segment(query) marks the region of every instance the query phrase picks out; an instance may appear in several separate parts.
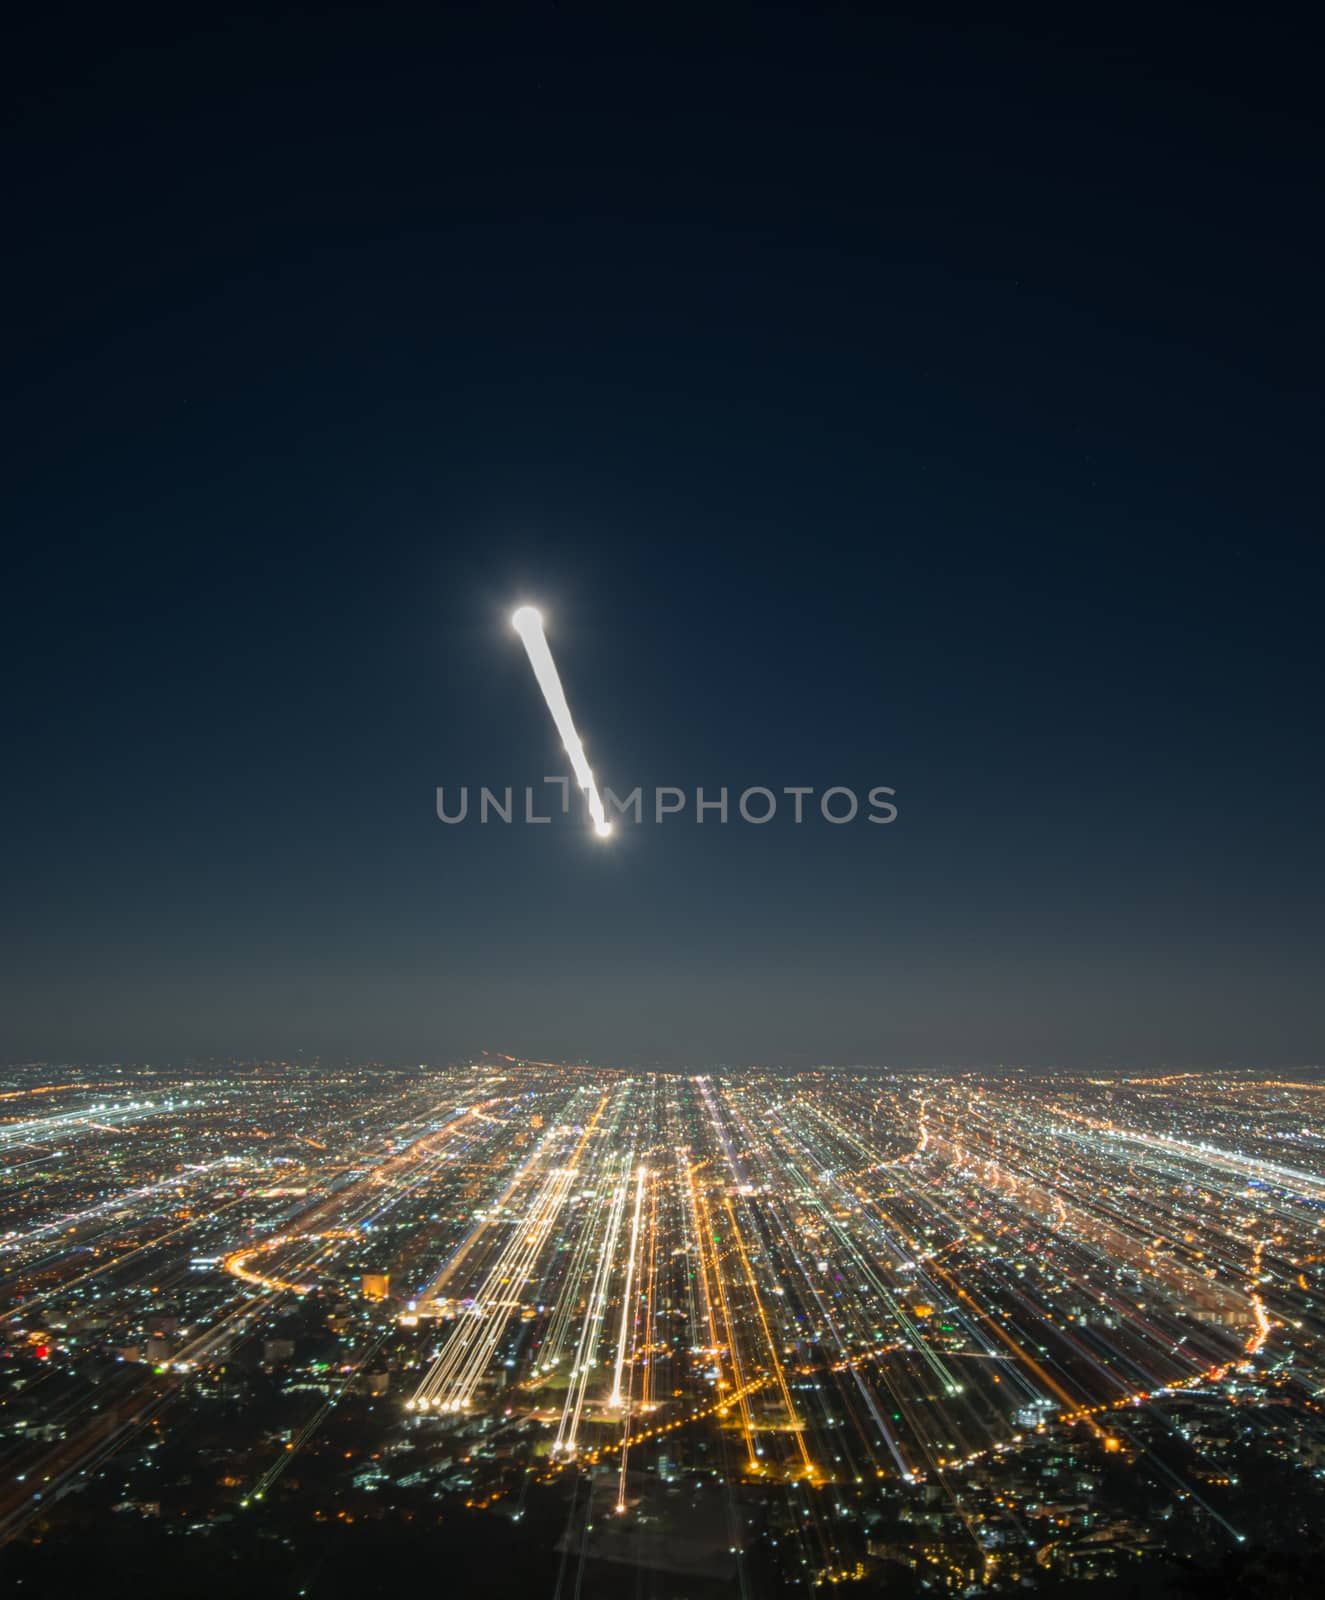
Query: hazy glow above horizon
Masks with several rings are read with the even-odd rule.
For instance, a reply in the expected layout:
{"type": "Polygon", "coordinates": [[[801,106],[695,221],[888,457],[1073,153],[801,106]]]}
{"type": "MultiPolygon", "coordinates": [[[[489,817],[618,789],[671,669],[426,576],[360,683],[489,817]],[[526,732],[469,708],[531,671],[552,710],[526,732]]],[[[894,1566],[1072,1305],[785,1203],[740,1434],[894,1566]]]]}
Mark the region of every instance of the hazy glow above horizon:
{"type": "Polygon", "coordinates": [[[533,606],[526,605],[518,608],[512,616],[512,624],[521,637],[535,675],[572,766],[577,784],[585,794],[596,837],[607,838],[612,834],[612,825],[606,818],[602,800],[574,723],[561,681],[545,636],[541,613],[533,606]]]}

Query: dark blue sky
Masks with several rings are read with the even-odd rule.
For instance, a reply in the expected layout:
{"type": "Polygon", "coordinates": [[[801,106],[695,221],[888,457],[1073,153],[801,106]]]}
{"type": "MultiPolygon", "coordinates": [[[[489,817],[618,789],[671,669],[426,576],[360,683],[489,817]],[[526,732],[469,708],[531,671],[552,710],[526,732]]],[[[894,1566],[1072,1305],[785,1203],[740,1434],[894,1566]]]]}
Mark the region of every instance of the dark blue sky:
{"type": "Polygon", "coordinates": [[[8,64],[8,400],[2,1059],[310,1053],[437,1060],[479,1047],[622,1062],[1287,1063],[1321,1059],[1322,871],[1319,193],[1323,142],[1306,41],[1269,22],[1158,29],[1112,18],[1009,30],[731,8],[720,22],[613,19],[577,8],[454,14],[374,8],[291,18],[43,14],[8,64]],[[506,616],[523,599],[541,603],[581,730],[606,783],[894,785],[901,817],[893,827],[648,827],[599,849],[577,828],[444,828],[433,815],[437,784],[529,782],[554,769],[554,738],[506,616]]]}

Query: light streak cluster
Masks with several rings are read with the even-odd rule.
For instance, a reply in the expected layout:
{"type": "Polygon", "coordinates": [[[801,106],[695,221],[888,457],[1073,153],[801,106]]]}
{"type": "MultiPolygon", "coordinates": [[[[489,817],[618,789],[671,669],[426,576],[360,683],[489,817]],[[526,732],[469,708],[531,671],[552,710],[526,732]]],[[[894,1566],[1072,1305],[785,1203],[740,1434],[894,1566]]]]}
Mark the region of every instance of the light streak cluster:
{"type": "Polygon", "coordinates": [[[299,1378],[321,1397],[281,1452],[237,1474],[244,1509],[287,1492],[289,1458],[308,1454],[378,1372],[382,1437],[450,1461],[461,1440],[506,1438],[469,1498],[488,1507],[575,1482],[610,1482],[610,1503],[576,1499],[578,1559],[612,1559],[600,1517],[629,1534],[658,1483],[707,1475],[724,1486],[732,1552],[750,1549],[755,1525],[784,1573],[833,1584],[870,1569],[869,1546],[920,1550],[942,1586],[996,1585],[1035,1570],[1074,1572],[1073,1520],[1035,1475],[1099,1477],[1116,1456],[1173,1494],[1199,1525],[1236,1545],[1249,1514],[1230,1496],[1235,1474],[1200,1445],[1235,1425],[1241,1443],[1308,1462],[1325,1449],[1324,1151],[1316,1086],[1226,1075],[1191,1079],[941,1078],[860,1073],[635,1074],[498,1058],[458,1070],[366,1074],[336,1083],[166,1084],[152,1097],[101,1099],[64,1084],[44,1118],[18,1089],[0,1133],[6,1151],[0,1329],[33,1368],[21,1396],[62,1430],[56,1443],[8,1442],[13,1486],[0,1504],[0,1531],[20,1534],[35,1513],[29,1483],[57,1497],[155,1428],[179,1425],[246,1347],[283,1351],[282,1326],[330,1328],[340,1351],[327,1378],[299,1378]],[[900,1495],[941,1534],[867,1533],[900,1495]]]}

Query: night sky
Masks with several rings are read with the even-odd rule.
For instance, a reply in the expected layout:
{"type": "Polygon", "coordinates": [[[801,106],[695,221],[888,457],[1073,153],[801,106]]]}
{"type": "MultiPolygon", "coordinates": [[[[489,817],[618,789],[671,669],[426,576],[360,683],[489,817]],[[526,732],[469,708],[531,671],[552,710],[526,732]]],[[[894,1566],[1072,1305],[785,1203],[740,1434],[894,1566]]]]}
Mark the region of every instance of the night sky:
{"type": "Polygon", "coordinates": [[[1,1059],[168,1060],[229,1055],[439,1061],[486,1049],[621,1063],[1290,1064],[1322,1060],[1322,935],[1321,130],[1311,44],[1270,20],[1179,17],[1167,29],[1109,12],[1011,29],[883,21],[847,10],[599,11],[569,8],[307,10],[291,17],[46,9],[22,27],[5,68],[7,217],[1,1059]],[[644,826],[601,846],[582,827],[442,826],[436,786],[525,784],[564,767],[508,613],[539,603],[589,752],[605,784],[895,786],[895,825],[644,826]]]}

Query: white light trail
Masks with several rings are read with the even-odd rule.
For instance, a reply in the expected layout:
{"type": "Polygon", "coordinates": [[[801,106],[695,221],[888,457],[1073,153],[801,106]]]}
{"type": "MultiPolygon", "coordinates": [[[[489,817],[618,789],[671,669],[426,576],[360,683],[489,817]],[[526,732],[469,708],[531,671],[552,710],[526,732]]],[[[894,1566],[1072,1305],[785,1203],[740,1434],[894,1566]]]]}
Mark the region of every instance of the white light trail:
{"type": "Polygon", "coordinates": [[[627,1335],[633,1325],[632,1306],[632,1293],[638,1249],[641,1213],[645,1190],[646,1170],[642,1165],[638,1173],[626,1284],[623,1296],[620,1329],[615,1363],[614,1378],[610,1404],[615,1408],[622,1404],[622,1375],[625,1358],[627,1335]]]}
{"type": "Polygon", "coordinates": [[[584,792],[596,835],[604,839],[612,834],[612,825],[607,821],[602,800],[574,724],[559,675],[545,637],[541,614],[535,607],[525,605],[516,610],[512,617],[512,624],[521,637],[535,675],[572,766],[577,784],[584,792]]]}
{"type": "Polygon", "coordinates": [[[577,1435],[586,1400],[588,1385],[597,1363],[597,1351],[607,1310],[608,1292],[614,1266],[618,1239],[629,1192],[629,1168],[634,1152],[629,1150],[622,1159],[619,1182],[612,1194],[604,1241],[591,1288],[556,1440],[551,1453],[563,1460],[576,1456],[578,1450],[577,1435]]]}

